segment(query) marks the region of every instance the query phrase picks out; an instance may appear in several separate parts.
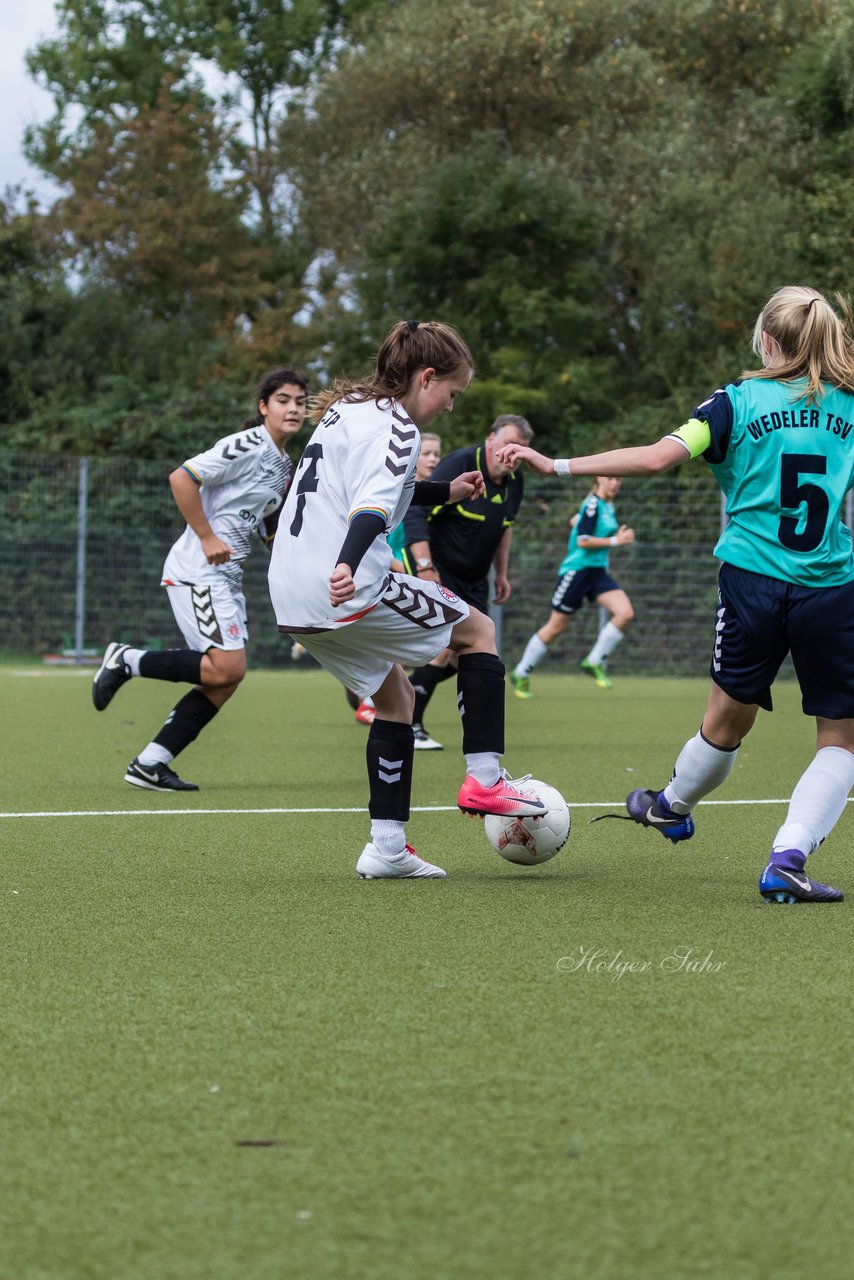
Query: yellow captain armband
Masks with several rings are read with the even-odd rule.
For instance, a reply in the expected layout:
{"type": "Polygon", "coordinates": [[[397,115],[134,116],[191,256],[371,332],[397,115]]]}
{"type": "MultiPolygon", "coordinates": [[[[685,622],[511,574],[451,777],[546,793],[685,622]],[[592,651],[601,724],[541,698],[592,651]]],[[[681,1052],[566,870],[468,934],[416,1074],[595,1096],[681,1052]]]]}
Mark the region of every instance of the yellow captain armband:
{"type": "Polygon", "coordinates": [[[689,457],[693,459],[703,454],[711,445],[711,433],[707,423],[695,418],[693,418],[665,437],[678,439],[688,449],[689,457]]]}

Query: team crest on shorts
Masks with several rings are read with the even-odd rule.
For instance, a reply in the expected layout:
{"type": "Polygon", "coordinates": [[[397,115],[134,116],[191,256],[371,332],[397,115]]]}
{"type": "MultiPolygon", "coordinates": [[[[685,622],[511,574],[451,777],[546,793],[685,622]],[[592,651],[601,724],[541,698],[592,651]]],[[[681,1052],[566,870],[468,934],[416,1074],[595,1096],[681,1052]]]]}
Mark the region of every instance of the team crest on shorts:
{"type": "Polygon", "coordinates": [[[438,590],[445,599],[451,603],[454,604],[459,601],[459,597],[454,593],[440,584],[437,584],[438,590]]]}
{"type": "Polygon", "coordinates": [[[227,628],[227,633],[230,638],[235,640],[240,638],[240,628],[238,624],[232,621],[227,628]]]}

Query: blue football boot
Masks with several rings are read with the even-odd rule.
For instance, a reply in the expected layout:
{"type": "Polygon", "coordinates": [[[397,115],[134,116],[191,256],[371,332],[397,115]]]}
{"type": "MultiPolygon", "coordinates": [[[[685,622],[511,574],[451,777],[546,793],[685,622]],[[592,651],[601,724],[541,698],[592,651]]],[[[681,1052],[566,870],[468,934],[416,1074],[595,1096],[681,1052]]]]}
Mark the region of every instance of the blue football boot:
{"type": "Polygon", "coordinates": [[[627,796],[626,805],[629,817],[638,824],[656,829],[674,844],[692,837],[695,830],[693,819],[690,814],[681,815],[674,812],[665,799],[663,790],[658,792],[650,790],[636,789],[627,796]]]}
{"type": "Polygon", "coordinates": [[[636,789],[629,794],[626,801],[627,814],[604,814],[589,820],[593,822],[608,818],[634,821],[640,825],[656,829],[674,844],[692,837],[695,830],[693,819],[690,814],[683,815],[677,814],[672,810],[664,797],[664,792],[640,789],[636,789]]]}
{"type": "Polygon", "coordinates": [[[792,904],[803,903],[825,903],[840,902],[844,900],[844,893],[837,889],[810,879],[802,868],[792,870],[792,866],[778,865],[771,860],[762,873],[759,880],[759,890],[762,897],[768,903],[792,904]]]}

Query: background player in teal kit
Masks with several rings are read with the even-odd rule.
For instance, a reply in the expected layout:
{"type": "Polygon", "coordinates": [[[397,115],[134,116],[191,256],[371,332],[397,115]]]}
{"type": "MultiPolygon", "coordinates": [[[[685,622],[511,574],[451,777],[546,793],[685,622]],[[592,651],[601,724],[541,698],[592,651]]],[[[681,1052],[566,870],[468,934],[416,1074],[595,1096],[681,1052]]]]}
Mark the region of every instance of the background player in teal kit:
{"type": "Polygon", "coordinates": [[[607,659],[623,638],[634,616],[631,600],[609,573],[609,550],[631,544],[635,537],[633,529],[618,524],[613,502],[622,484],[619,478],[597,477],[595,486],[585,499],[571,528],[566,555],[559,568],[557,585],[551,601],[551,611],[548,621],[530,637],[520,660],[510,677],[517,697],[531,698],[530,674],[547,652],[549,647],[565,630],[570,616],[580,608],[586,599],[606,609],[611,617],[601,629],[591,650],[581,662],[582,669],[602,688],[612,688],[606,669],[607,659]]]}
{"type": "Polygon", "coordinates": [[[806,876],[805,861],[823,843],[843,812],[854,781],[854,557],[851,533],[840,518],[845,495],[854,483],[854,329],[849,299],[836,294],[839,312],[815,289],[788,285],[774,293],[755,322],[752,346],[763,363],[697,406],[689,422],[653,445],[612,451],[584,458],[554,460],[513,444],[502,451],[509,464],[524,461],[544,474],[644,476],[669,470],[690,457],[704,457],[726,496],[729,521],[714,551],[722,563],[711,673],[712,685],[701,730],[681,749],[670,783],[661,790],[635,790],[627,798],[628,817],[676,842],[693,836],[692,808],[730,775],[741,741],[754,724],[759,708],[772,710],[771,686],[787,653],[791,651],[805,714],[816,717],[818,750],[796,786],[758,887],[770,902],[837,902],[844,895],[806,876]]]}

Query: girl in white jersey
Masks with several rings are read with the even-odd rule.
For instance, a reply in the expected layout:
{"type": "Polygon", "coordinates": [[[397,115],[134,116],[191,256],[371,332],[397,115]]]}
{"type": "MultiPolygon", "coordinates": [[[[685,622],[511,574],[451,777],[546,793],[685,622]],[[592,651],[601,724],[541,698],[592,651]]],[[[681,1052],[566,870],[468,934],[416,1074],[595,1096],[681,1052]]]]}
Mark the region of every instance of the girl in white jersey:
{"type": "Polygon", "coordinates": [[[854,483],[854,329],[849,299],[836,294],[840,315],[816,289],[786,285],[771,296],[755,322],[752,342],[763,368],[748,371],[697,406],[689,422],[653,445],[611,451],[578,459],[551,459],[514,444],[503,450],[510,462],[524,461],[542,474],[634,476],[660,473],[702,454],[727,498],[728,523],[714,551],[722,563],[711,672],[712,686],[700,732],[681,749],[669,784],[660,790],[635,789],[626,799],[629,819],[655,829],[675,843],[695,834],[691,809],[729,776],[742,740],[753,726],[760,708],[772,710],[771,686],[787,653],[792,655],[805,714],[816,717],[817,753],[795,788],[785,820],[773,840],[770,858],[759,879],[759,892],[768,903],[841,902],[842,891],[810,879],[804,871],[807,858],[822,844],[843,812],[854,781],[854,557],[851,534],[841,517],[845,495],[854,483]]]}
{"type": "MultiPolygon", "coordinates": [[[[434,433],[421,433],[421,445],[416,470],[416,480],[428,480],[441,457],[441,438],[434,433]]],[[[403,521],[388,533],[389,544],[392,550],[392,559],[389,566],[396,572],[405,572],[405,566],[400,558],[403,553],[405,534],[403,521]]],[[[371,697],[360,700],[351,690],[345,690],[348,702],[353,707],[356,721],[369,726],[375,718],[375,711],[371,697]]]]}
{"type": "Polygon", "coordinates": [[[463,339],[450,325],[399,321],[383,341],[372,376],[362,384],[341,380],[318,399],[311,412],[317,425],[301,459],[280,520],[269,571],[271,596],[281,632],[297,636],[306,649],[346,687],[374,700],[376,714],[367,741],[371,834],[355,868],[362,878],[445,877],[441,869],[416,857],[406,840],[414,752],[412,722],[414,693],[402,666],[419,666],[450,645],[460,656],[458,684],[467,775],[456,801],[463,812],[529,815],[545,811],[537,797],[512,784],[500,767],[504,726],[504,667],[498,658],[492,621],[440,585],[390,571],[391,551],[385,534],[400,522],[411,501],[432,505],[478,496],[484,484],[480,472],[469,472],[450,482],[415,481],[421,428],[449,410],[473,377],[473,359],[463,339]]]}
{"type": "Polygon", "coordinates": [[[114,642],[109,645],[93,682],[93,701],[97,710],[104,710],[120,687],[132,677],[189,683],[196,686],[179,701],[156,736],[128,765],[124,780],[141,788],[169,792],[199,790],[197,785],[181,779],[170,766],[174,758],[197,737],[236,690],[246,674],[246,607],[243,592],[243,562],[258,534],[269,543],[294,470],[284,446],[304,424],[308,383],[303,373],[281,367],[264,376],[257,393],[257,413],[236,432],[217,441],[211,448],[187,460],[169,476],[174,499],[188,526],[167,555],[161,580],[188,648],[149,652],[114,642]]]}

